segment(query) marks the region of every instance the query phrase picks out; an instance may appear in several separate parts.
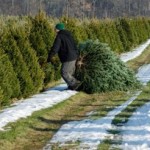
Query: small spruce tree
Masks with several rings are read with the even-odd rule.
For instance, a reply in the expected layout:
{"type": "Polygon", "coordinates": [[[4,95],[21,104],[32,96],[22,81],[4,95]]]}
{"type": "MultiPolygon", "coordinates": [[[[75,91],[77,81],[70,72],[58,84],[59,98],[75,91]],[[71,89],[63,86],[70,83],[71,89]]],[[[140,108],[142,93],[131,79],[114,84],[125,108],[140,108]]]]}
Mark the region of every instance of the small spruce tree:
{"type": "MultiPolygon", "coordinates": [[[[60,69],[60,61],[53,62],[54,64],[54,66],[52,68],[52,66],[47,64],[48,53],[53,43],[54,39],[54,31],[50,24],[49,20],[43,12],[39,12],[39,14],[34,17],[36,18],[31,18],[32,25],[29,38],[32,46],[35,51],[36,51],[39,62],[40,65],[43,70],[45,75],[44,82],[45,85],[49,82],[51,81],[53,74],[48,76],[48,72],[52,72],[49,70],[53,70],[54,67],[55,74],[54,72],[54,80],[56,80],[60,79],[60,73],[58,72],[60,69]],[[50,81],[47,80],[49,79],[50,81]]],[[[56,56],[55,60],[58,60],[56,56]]]]}
{"type": "Polygon", "coordinates": [[[46,13],[40,12],[38,12],[40,13],[36,15],[35,18],[31,18],[32,26],[30,32],[30,37],[29,35],[30,42],[33,48],[36,52],[39,59],[39,62],[41,66],[45,65],[46,61],[47,61],[48,53],[48,52],[50,49],[54,40],[54,32],[48,21],[48,19],[45,14],[46,13]]]}
{"type": "Polygon", "coordinates": [[[11,30],[12,35],[16,41],[17,45],[19,48],[25,62],[27,66],[30,76],[31,77],[33,82],[34,88],[33,92],[37,93],[38,92],[43,88],[44,73],[42,69],[41,69],[39,64],[38,62],[38,58],[37,58],[35,50],[32,48],[30,42],[29,44],[28,36],[25,31],[24,28],[20,27],[16,29],[11,29],[11,30]]]}
{"type": "Polygon", "coordinates": [[[121,19],[117,19],[116,21],[115,19],[115,23],[118,34],[120,38],[120,40],[123,46],[123,53],[125,51],[129,51],[130,49],[130,43],[128,39],[128,35],[127,34],[123,28],[123,25],[121,23],[121,19]]]}
{"type": "Polygon", "coordinates": [[[79,46],[80,55],[79,59],[77,63],[76,78],[81,81],[82,84],[79,89],[87,92],[88,93],[104,92],[108,91],[119,90],[126,90],[138,87],[139,83],[136,78],[132,70],[129,69],[115,54],[109,47],[107,44],[100,43],[97,39],[96,41],[89,40],[79,46]]]}
{"type": "MultiPolygon", "coordinates": [[[[130,48],[134,46],[134,35],[132,31],[132,29],[129,23],[129,19],[123,18],[120,19],[120,23],[122,27],[122,28],[125,32],[127,36],[128,42],[128,44],[130,48]]],[[[129,48],[129,50],[130,50],[130,49],[129,48]]]]}
{"type": "Polygon", "coordinates": [[[2,101],[4,96],[3,93],[2,87],[0,85],[0,110],[2,106],[2,101]]]}
{"type": "Polygon", "coordinates": [[[76,18],[71,18],[63,17],[59,20],[65,24],[65,28],[71,32],[72,33],[77,44],[82,41],[85,41],[88,37],[88,36],[85,29],[86,28],[86,24],[83,23],[85,22],[82,22],[76,18]]]}
{"type": "Polygon", "coordinates": [[[14,73],[13,67],[6,54],[4,54],[0,56],[0,82],[1,90],[3,91],[2,95],[3,93],[3,98],[1,100],[1,105],[5,105],[6,104],[11,103],[11,99],[14,98],[18,98],[20,95],[20,88],[19,79],[18,81],[15,71],[14,73]]]}
{"type": "Polygon", "coordinates": [[[103,23],[103,27],[105,30],[104,29],[105,36],[105,38],[106,36],[105,41],[99,41],[103,43],[108,43],[111,48],[112,49],[116,52],[119,53],[123,51],[123,46],[121,42],[120,38],[118,34],[118,32],[115,25],[114,21],[107,19],[109,20],[107,20],[103,23]]]}
{"type": "Polygon", "coordinates": [[[47,84],[53,81],[54,81],[55,73],[54,66],[50,63],[49,63],[45,65],[43,69],[44,69],[45,75],[44,81],[45,85],[46,87],[47,85],[47,84]]]}
{"type": "Polygon", "coordinates": [[[89,22],[86,26],[85,24],[85,29],[88,36],[88,39],[90,39],[94,40],[99,39],[101,42],[105,40],[105,39],[104,35],[105,37],[104,28],[103,29],[102,24],[99,20],[95,19],[91,19],[90,22],[90,24],[89,22]]]}
{"type": "Polygon", "coordinates": [[[33,94],[33,90],[34,88],[33,83],[24,60],[23,61],[23,57],[18,47],[16,42],[11,34],[10,30],[8,30],[10,29],[6,30],[6,32],[4,32],[1,38],[0,48],[2,48],[9,58],[9,59],[11,62],[13,66],[13,68],[16,74],[17,74],[17,78],[19,79],[21,92],[23,97],[26,97],[32,94],[33,94]]]}

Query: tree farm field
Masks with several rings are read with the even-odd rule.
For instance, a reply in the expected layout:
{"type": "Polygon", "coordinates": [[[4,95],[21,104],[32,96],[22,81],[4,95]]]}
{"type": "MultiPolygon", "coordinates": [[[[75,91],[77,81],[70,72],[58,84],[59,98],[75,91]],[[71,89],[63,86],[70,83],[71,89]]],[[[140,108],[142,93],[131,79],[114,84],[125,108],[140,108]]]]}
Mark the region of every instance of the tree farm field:
{"type": "MultiPolygon", "coordinates": [[[[87,113],[92,111],[96,112],[96,115],[90,116],[94,119],[104,117],[108,112],[112,110],[117,106],[121,105],[131,97],[135,91],[129,91],[125,92],[119,91],[110,92],[93,94],[87,94],[83,92],[80,92],[68,99],[54,106],[54,107],[35,112],[30,117],[21,119],[14,123],[10,123],[5,127],[6,131],[0,131],[0,150],[41,150],[52,137],[58,130],[62,125],[70,121],[82,120],[88,117],[87,113]]],[[[128,119],[137,108],[140,107],[149,101],[150,94],[149,89],[150,91],[150,85],[148,84],[147,86],[141,87],[142,92],[129,106],[114,118],[112,124],[116,125],[122,121],[122,118],[126,118],[124,123],[128,121],[128,119]]],[[[150,64],[150,46],[140,56],[127,63],[128,66],[136,71],[141,66],[145,64],[150,64]]],[[[71,143],[63,147],[59,147],[59,143],[52,146],[54,150],[65,150],[74,149],[78,146],[79,142],[71,143]]],[[[116,143],[121,141],[107,139],[99,145],[99,149],[102,149],[106,150],[110,148],[112,144],[116,143]]],[[[109,131],[114,134],[118,131],[109,131]]]]}

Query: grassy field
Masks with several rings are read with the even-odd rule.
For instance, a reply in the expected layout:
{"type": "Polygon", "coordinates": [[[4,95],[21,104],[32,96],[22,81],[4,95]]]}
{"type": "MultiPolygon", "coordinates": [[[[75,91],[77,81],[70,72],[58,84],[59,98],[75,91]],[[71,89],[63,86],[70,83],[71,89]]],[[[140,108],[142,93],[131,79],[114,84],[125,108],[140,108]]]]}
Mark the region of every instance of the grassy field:
{"type": "MultiPolygon", "coordinates": [[[[15,123],[11,123],[6,126],[7,131],[3,132],[0,132],[0,150],[40,150],[44,147],[46,143],[58,130],[64,123],[75,120],[81,120],[87,118],[86,112],[94,111],[97,113],[91,117],[94,119],[99,118],[104,116],[111,110],[120,105],[126,101],[132,96],[132,92],[124,92],[116,91],[114,92],[103,93],[97,94],[88,94],[81,92],[62,102],[58,104],[52,108],[45,109],[40,111],[34,112],[33,115],[25,119],[21,119],[15,123]]],[[[143,88],[143,91],[137,99],[124,110],[114,118],[113,123],[116,125],[122,121],[122,116],[127,121],[128,119],[137,108],[141,106],[148,101],[148,97],[150,97],[149,91],[150,89],[150,84],[143,88]],[[141,102],[142,99],[142,104],[141,102]]],[[[142,55],[131,61],[127,64],[136,71],[139,67],[146,63],[146,64],[150,63],[150,48],[148,48],[142,55]]],[[[118,141],[112,141],[108,139],[102,143],[99,147],[102,150],[107,150],[113,142],[120,142],[118,141]]],[[[62,150],[72,149],[72,147],[63,147],[62,150]]],[[[61,149],[56,145],[53,146],[55,150],[61,149]]],[[[110,131],[115,133],[117,131],[110,131]]]]}

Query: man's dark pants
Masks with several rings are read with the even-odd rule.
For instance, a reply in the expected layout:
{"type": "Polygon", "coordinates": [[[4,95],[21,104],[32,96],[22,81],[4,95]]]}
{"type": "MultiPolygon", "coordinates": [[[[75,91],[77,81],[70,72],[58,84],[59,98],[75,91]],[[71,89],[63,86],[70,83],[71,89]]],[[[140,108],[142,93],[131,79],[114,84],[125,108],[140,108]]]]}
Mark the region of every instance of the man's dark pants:
{"type": "Polygon", "coordinates": [[[74,76],[75,71],[76,67],[76,60],[72,61],[70,61],[62,63],[61,71],[61,75],[65,81],[68,85],[68,86],[72,86],[71,87],[75,85],[77,82],[77,81],[74,76]]]}

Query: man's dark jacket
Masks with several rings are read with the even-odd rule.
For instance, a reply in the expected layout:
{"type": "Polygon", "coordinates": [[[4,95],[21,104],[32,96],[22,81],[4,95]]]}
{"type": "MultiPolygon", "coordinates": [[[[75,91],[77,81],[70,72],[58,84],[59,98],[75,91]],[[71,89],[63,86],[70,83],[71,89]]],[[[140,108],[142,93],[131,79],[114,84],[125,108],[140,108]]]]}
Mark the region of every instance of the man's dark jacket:
{"type": "Polygon", "coordinates": [[[48,62],[57,52],[59,57],[61,59],[59,60],[63,63],[64,62],[76,60],[78,56],[78,53],[77,49],[76,44],[70,32],[66,30],[61,30],[58,32],[53,45],[50,52],[49,53],[48,58],[48,62]]]}

